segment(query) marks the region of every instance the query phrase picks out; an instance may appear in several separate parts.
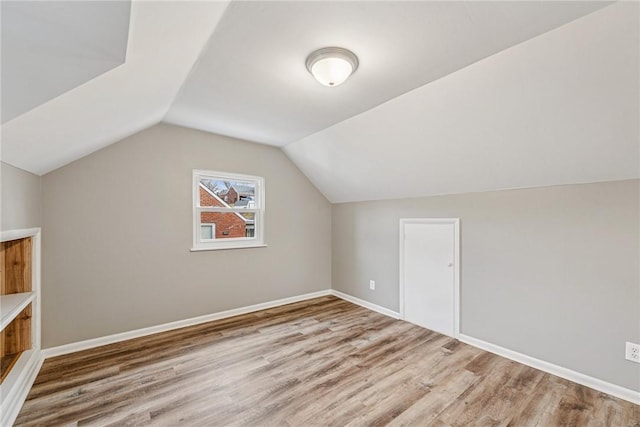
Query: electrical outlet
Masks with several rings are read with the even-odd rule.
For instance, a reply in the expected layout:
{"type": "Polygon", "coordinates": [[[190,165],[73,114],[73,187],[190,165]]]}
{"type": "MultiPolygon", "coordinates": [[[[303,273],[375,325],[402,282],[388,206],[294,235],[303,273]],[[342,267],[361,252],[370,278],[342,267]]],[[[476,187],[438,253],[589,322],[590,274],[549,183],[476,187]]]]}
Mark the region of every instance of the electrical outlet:
{"type": "Polygon", "coordinates": [[[632,342],[626,342],[625,357],[628,360],[638,363],[640,363],[640,344],[630,343],[632,342]]]}
{"type": "Polygon", "coordinates": [[[370,280],[370,283],[369,284],[370,290],[375,290],[375,282],[374,280],[370,280]]]}

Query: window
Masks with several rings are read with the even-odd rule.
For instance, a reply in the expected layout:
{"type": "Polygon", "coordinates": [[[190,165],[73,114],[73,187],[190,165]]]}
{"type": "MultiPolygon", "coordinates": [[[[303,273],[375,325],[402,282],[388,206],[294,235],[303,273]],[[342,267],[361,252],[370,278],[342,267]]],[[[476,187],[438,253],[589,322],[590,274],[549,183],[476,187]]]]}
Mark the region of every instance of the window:
{"type": "Polygon", "coordinates": [[[212,171],[193,170],[193,250],[209,250],[264,246],[264,179],[260,177],[212,171]]]}

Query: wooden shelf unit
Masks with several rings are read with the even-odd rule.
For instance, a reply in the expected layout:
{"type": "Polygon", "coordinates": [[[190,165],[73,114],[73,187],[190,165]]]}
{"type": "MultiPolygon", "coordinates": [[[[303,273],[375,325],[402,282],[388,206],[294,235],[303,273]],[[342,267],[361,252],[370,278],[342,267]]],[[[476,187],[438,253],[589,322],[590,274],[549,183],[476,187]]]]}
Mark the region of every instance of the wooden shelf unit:
{"type": "Polygon", "coordinates": [[[0,384],[4,380],[21,354],[32,347],[31,331],[32,307],[29,298],[32,288],[32,237],[0,242],[0,293],[2,313],[2,329],[0,333],[0,384]],[[6,305],[9,308],[8,312],[4,310],[6,305]]]}
{"type": "Polygon", "coordinates": [[[0,410],[0,425],[11,425],[21,406],[38,371],[42,361],[40,347],[40,228],[19,230],[2,231],[0,244],[0,392],[2,399],[0,410]]]}

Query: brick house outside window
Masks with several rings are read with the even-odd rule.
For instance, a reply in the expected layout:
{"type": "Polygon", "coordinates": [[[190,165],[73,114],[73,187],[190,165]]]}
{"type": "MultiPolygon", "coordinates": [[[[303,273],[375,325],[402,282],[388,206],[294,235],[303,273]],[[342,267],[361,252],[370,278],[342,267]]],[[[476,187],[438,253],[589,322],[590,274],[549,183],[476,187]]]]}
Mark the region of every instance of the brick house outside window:
{"type": "MultiPolygon", "coordinates": [[[[215,230],[215,236],[211,236],[216,239],[227,238],[232,238],[247,237],[247,230],[248,220],[238,213],[201,212],[201,225],[203,228],[203,234],[208,232],[205,227],[211,227],[211,231],[215,230]]],[[[200,192],[200,206],[225,207],[231,207],[204,185],[200,182],[199,194],[200,192]]]]}

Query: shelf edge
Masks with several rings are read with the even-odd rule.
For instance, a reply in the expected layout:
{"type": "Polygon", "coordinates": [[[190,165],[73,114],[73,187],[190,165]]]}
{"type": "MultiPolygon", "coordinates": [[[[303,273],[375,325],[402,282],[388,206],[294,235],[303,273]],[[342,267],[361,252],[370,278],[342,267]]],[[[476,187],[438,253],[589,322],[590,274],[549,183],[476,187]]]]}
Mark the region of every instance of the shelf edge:
{"type": "Polygon", "coordinates": [[[35,292],[31,291],[32,292],[28,292],[17,294],[7,294],[10,295],[24,295],[24,299],[16,305],[10,309],[8,313],[2,313],[0,324],[0,330],[4,330],[22,311],[26,307],[35,299],[35,292]]]}

